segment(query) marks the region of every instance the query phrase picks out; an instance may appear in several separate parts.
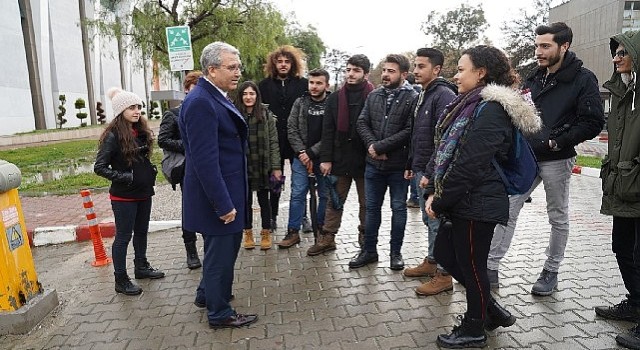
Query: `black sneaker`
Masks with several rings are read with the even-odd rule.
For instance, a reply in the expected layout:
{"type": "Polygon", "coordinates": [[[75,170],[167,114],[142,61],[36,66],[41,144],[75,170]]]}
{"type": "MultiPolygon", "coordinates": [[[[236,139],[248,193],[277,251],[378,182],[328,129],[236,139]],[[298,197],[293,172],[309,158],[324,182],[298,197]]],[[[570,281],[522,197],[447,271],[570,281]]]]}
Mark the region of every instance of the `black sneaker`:
{"type": "Polygon", "coordinates": [[[637,326],[632,327],[628,332],[620,334],[616,336],[616,342],[620,345],[626,348],[633,349],[640,349],[640,325],[635,325],[637,326]]]}
{"type": "Polygon", "coordinates": [[[635,322],[640,322],[640,312],[639,308],[631,304],[628,299],[624,299],[618,304],[609,307],[601,306],[595,307],[595,313],[599,316],[606,319],[615,320],[619,320],[635,322]]]}
{"type": "Polygon", "coordinates": [[[543,269],[536,282],[532,287],[531,294],[541,296],[548,296],[552,294],[557,287],[558,282],[557,277],[557,272],[553,272],[543,269]]]}

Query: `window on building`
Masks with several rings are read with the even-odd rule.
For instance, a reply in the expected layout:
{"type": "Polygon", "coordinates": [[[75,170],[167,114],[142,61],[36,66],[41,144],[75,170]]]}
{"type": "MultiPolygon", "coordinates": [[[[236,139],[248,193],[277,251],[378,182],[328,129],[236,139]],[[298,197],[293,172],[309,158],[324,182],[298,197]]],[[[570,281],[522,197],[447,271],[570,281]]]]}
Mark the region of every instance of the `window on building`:
{"type": "Polygon", "coordinates": [[[624,6],[622,31],[624,32],[632,30],[640,30],[640,1],[625,1],[624,6]]]}

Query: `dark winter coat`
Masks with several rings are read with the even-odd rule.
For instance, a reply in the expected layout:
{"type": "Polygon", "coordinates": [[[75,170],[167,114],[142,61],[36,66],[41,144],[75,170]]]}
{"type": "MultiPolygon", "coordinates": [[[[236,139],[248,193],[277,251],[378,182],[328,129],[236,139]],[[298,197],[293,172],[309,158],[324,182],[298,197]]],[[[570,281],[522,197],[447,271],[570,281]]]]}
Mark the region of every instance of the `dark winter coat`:
{"type": "Polygon", "coordinates": [[[293,105],[297,98],[301,97],[308,89],[308,80],[305,78],[298,78],[294,77],[283,80],[272,78],[264,78],[258,85],[262,98],[262,102],[269,105],[269,108],[277,118],[277,123],[276,123],[278,135],[281,159],[290,159],[294,157],[294,153],[288,140],[287,127],[288,119],[293,105]]]}
{"type": "MultiPolygon", "coordinates": [[[[308,117],[307,112],[311,103],[311,97],[308,95],[304,95],[296,100],[292,108],[288,121],[288,139],[294,154],[298,154],[304,149],[310,158],[317,159],[320,153],[321,140],[310,147],[307,147],[308,133],[308,126],[307,121],[308,117]]],[[[313,130],[321,135],[322,131],[323,130],[313,130]]],[[[324,102],[326,105],[326,98],[324,102]]]]}
{"type": "Polygon", "coordinates": [[[582,66],[583,62],[571,51],[567,51],[561,66],[557,72],[551,76],[543,87],[543,81],[547,68],[539,69],[530,76],[525,82],[524,87],[530,89],[533,100],[541,115],[543,126],[539,132],[529,137],[528,140],[532,147],[539,162],[553,160],[567,159],[576,156],[575,146],[598,135],[602,130],[604,123],[604,113],[599,91],[597,79],[593,73],[582,66]],[[550,149],[548,140],[556,140],[558,150],[550,149]]]}
{"type": "MultiPolygon", "coordinates": [[[[612,94],[611,109],[607,122],[608,138],[608,154],[603,161],[601,171],[603,196],[602,201],[601,213],[620,217],[635,218],[640,218],[640,99],[637,95],[640,88],[637,83],[628,85],[623,82],[621,74],[616,72],[614,67],[614,72],[610,80],[603,85],[612,94]]],[[[637,80],[640,73],[640,34],[634,30],[623,34],[618,34],[611,38],[610,46],[612,57],[619,44],[622,44],[633,60],[633,67],[637,80]]]]}
{"type": "Polygon", "coordinates": [[[364,178],[365,162],[367,151],[361,138],[357,131],[356,124],[365,102],[366,97],[362,97],[363,93],[359,91],[356,95],[361,97],[356,101],[349,100],[349,129],[346,135],[342,135],[337,131],[338,119],[339,91],[328,96],[323,122],[322,141],[320,155],[320,162],[332,162],[331,174],[339,176],[349,176],[357,178],[364,178]]]}
{"type": "Polygon", "coordinates": [[[181,138],[177,119],[181,109],[178,107],[167,110],[164,114],[159,128],[158,141],[157,139],[158,145],[161,149],[184,154],[184,149],[181,138]]]}
{"type": "Polygon", "coordinates": [[[94,172],[98,175],[103,177],[111,181],[109,192],[113,196],[130,199],[146,199],[154,195],[154,188],[157,171],[156,166],[152,164],[148,157],[149,151],[146,141],[146,135],[141,134],[136,139],[136,143],[138,144],[137,153],[131,166],[128,165],[121,150],[119,138],[115,132],[111,131],[105,138],[99,148],[94,166],[94,172]]]}
{"type": "Polygon", "coordinates": [[[248,128],[244,118],[233,104],[215,87],[205,79],[201,77],[194,88],[187,95],[182,105],[179,119],[179,127],[185,149],[186,164],[183,185],[183,228],[190,231],[199,232],[204,235],[226,235],[240,233],[244,227],[246,216],[248,191],[247,170],[246,163],[248,128]],[[226,224],[219,218],[236,208],[236,220],[226,224]]]}
{"type": "Polygon", "coordinates": [[[434,140],[435,126],[439,117],[445,109],[445,107],[456,97],[457,88],[451,83],[443,78],[437,78],[424,90],[421,103],[417,108],[413,120],[411,146],[410,157],[408,163],[408,168],[414,172],[425,172],[428,163],[434,151],[434,140]]]}
{"type": "MultiPolygon", "coordinates": [[[[534,107],[526,102],[517,92],[507,87],[492,85],[488,85],[481,93],[482,100],[487,102],[468,129],[454,159],[449,166],[447,177],[440,197],[434,197],[432,205],[433,211],[451,218],[458,218],[506,225],[509,217],[509,202],[504,183],[492,163],[494,157],[499,163],[505,161],[512,143],[513,125],[518,126],[526,136],[540,129],[540,119],[534,107]]],[[[434,185],[431,181],[427,188],[427,193],[434,193],[434,185]]]]}
{"type": "Polygon", "coordinates": [[[418,93],[413,88],[401,89],[395,99],[388,114],[386,112],[386,96],[384,88],[380,87],[371,92],[366,99],[364,107],[357,122],[357,130],[367,150],[372,144],[377,154],[386,154],[387,160],[373,159],[367,151],[366,162],[382,171],[404,170],[408,159],[412,117],[416,106],[418,93]]]}

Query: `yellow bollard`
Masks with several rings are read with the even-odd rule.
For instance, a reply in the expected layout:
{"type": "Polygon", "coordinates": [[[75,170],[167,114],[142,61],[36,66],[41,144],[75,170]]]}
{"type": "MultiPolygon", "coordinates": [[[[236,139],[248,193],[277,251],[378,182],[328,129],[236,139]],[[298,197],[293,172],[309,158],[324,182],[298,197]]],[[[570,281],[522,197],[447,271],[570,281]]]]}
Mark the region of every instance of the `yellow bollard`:
{"type": "Polygon", "coordinates": [[[5,286],[5,290],[0,291],[0,311],[10,311],[17,310],[35,295],[43,291],[37,279],[22,210],[17,189],[13,189],[0,194],[0,211],[2,219],[1,232],[6,234],[0,234],[0,255],[5,258],[0,260],[0,286],[5,286]]]}
{"type": "Polygon", "coordinates": [[[22,334],[27,332],[54,308],[58,305],[58,299],[55,290],[43,291],[41,284],[38,282],[21,205],[17,188],[21,184],[21,171],[13,164],[0,159],[0,322],[0,334],[22,334]]]}

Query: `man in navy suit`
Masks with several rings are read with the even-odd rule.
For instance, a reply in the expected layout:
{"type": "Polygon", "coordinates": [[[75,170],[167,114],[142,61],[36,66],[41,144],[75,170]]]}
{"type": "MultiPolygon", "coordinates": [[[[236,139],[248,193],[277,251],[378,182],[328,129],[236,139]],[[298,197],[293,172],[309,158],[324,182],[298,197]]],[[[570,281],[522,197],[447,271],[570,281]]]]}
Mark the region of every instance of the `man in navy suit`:
{"type": "Polygon", "coordinates": [[[246,153],[248,128],[242,116],[228,98],[228,92],[237,88],[242,68],[238,49],[224,42],[214,42],[204,47],[200,61],[204,75],[183,102],[179,118],[179,125],[185,150],[186,162],[183,196],[183,225],[185,229],[202,233],[204,244],[203,275],[196,294],[195,305],[208,309],[208,320],[211,328],[239,327],[257,321],[257,315],[238,314],[230,305],[234,268],[242,237],[242,231],[246,213],[247,181],[246,153]]]}

